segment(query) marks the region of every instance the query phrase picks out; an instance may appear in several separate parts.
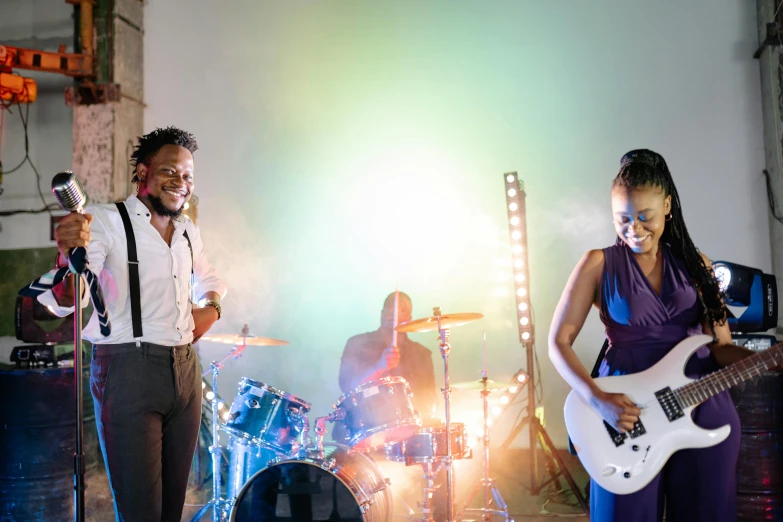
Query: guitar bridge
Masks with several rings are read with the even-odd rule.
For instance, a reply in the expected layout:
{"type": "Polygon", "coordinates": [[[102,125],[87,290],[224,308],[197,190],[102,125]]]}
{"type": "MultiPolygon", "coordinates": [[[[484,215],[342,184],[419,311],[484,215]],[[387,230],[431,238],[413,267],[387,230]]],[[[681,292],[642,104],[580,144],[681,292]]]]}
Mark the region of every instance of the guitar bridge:
{"type": "Polygon", "coordinates": [[[655,392],[655,396],[670,422],[684,416],[683,410],[677,398],[670,388],[668,387],[655,392]]]}

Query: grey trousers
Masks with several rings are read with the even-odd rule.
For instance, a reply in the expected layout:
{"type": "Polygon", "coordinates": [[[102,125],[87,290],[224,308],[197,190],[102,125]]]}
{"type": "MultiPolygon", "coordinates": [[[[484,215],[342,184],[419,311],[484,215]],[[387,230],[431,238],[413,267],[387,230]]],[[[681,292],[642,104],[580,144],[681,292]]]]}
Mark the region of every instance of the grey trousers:
{"type": "Polygon", "coordinates": [[[97,429],[113,496],[117,522],[180,522],[201,416],[201,368],[197,355],[190,345],[167,347],[148,343],[128,344],[94,345],[90,383],[94,403],[97,429]]]}

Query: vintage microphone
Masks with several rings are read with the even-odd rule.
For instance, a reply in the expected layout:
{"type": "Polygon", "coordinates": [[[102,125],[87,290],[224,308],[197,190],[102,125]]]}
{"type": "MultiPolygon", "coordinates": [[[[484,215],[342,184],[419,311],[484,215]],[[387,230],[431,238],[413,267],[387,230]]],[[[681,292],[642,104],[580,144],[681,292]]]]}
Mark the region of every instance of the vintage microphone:
{"type": "MultiPolygon", "coordinates": [[[[86,269],[87,263],[86,247],[79,247],[70,250],[68,257],[69,269],[74,275],[74,382],[76,425],[76,444],[74,456],[74,522],[84,522],[85,488],[84,476],[85,472],[85,457],[83,449],[83,385],[82,374],[83,370],[82,345],[82,310],[81,306],[82,280],[81,274],[86,269]]],[[[75,175],[69,171],[57,173],[52,180],[52,191],[56,200],[65,211],[83,213],[83,208],[88,200],[85,192],[75,175]]]]}

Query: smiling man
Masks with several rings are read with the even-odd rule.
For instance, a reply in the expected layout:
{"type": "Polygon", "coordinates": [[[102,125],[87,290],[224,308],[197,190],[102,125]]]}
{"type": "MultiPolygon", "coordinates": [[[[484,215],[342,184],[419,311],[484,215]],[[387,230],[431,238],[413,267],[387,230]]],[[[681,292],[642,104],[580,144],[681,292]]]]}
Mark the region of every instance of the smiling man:
{"type": "MultiPolygon", "coordinates": [[[[65,266],[70,248],[87,247],[89,269],[99,277],[112,327],[108,337],[102,336],[95,313],[84,331],[84,338],[93,343],[91,386],[100,441],[109,476],[117,521],[180,521],[189,472],[196,443],[201,415],[201,366],[191,344],[208,330],[221,315],[220,299],[226,294],[226,286],[209,264],[198,228],[180,212],[193,193],[195,138],[187,132],[169,126],[140,137],[131,159],[139,192],[120,203],[88,206],[85,214],[73,213],[63,219],[57,229],[58,265],[65,266]]],[[[38,299],[61,316],[73,312],[73,279],[71,275],[38,299]]]]}

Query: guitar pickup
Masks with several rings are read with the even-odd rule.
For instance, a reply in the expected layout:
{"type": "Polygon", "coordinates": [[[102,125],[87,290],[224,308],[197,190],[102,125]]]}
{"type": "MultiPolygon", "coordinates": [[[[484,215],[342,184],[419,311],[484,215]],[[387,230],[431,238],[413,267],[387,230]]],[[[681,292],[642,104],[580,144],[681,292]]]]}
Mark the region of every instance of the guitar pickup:
{"type": "Polygon", "coordinates": [[[627,432],[628,436],[632,439],[634,439],[646,433],[646,430],[640,419],[634,425],[633,429],[627,432]]]}
{"type": "Polygon", "coordinates": [[[683,410],[677,398],[670,388],[667,387],[654,393],[660,405],[670,422],[684,416],[683,410]]]}
{"type": "Polygon", "coordinates": [[[624,444],[626,437],[626,433],[620,433],[604,420],[603,423],[607,430],[612,440],[616,447],[618,447],[624,444]]]}

